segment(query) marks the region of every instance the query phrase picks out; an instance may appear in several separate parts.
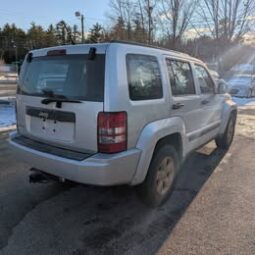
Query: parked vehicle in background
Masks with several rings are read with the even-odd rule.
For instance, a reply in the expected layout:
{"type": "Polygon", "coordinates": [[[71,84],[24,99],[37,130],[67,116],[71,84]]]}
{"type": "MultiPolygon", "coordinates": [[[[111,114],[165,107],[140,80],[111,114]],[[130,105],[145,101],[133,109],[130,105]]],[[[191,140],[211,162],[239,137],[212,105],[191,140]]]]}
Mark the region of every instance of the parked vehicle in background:
{"type": "Polygon", "coordinates": [[[17,132],[11,135],[10,143],[19,157],[27,162],[39,173],[45,173],[76,182],[97,185],[113,185],[128,184],[137,187],[138,194],[144,202],[153,207],[161,205],[171,195],[180,164],[190,152],[215,139],[217,146],[224,149],[228,149],[233,139],[237,112],[235,103],[228,97],[220,93],[205,64],[201,61],[182,53],[130,43],[114,42],[110,43],[64,46],[32,51],[28,54],[21,69],[17,99],[17,132]]]}
{"type": "Polygon", "coordinates": [[[255,75],[243,74],[238,74],[229,79],[228,82],[228,90],[231,95],[237,97],[247,98],[251,97],[255,97],[255,75]]]}
{"type": "Polygon", "coordinates": [[[209,71],[213,79],[214,79],[217,83],[220,78],[220,76],[217,71],[210,69],[209,70],[209,71]]]}
{"type": "Polygon", "coordinates": [[[227,92],[228,92],[228,83],[222,78],[220,76],[217,71],[210,69],[209,70],[209,71],[213,79],[216,84],[216,85],[220,90],[219,92],[223,94],[227,92]]]}
{"type": "Polygon", "coordinates": [[[245,64],[241,64],[233,66],[230,71],[234,73],[245,74],[250,75],[255,72],[254,64],[252,63],[247,64],[247,63],[245,64]]]}

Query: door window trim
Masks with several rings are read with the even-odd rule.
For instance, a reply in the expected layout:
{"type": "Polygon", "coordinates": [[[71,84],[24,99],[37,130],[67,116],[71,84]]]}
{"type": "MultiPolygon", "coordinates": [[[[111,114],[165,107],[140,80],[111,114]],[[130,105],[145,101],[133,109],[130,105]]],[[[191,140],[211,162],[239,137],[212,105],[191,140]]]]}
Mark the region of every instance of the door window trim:
{"type": "Polygon", "coordinates": [[[193,62],[194,67],[195,79],[198,84],[197,88],[198,86],[200,93],[200,95],[213,95],[217,94],[216,92],[216,88],[215,83],[208,70],[204,65],[200,64],[195,62],[194,64],[193,62]],[[213,87],[213,93],[202,93],[198,79],[198,78],[195,72],[196,72],[195,70],[196,66],[201,67],[205,70],[209,77],[209,78],[214,86],[213,87]]]}
{"type": "Polygon", "coordinates": [[[171,96],[175,98],[178,98],[185,97],[185,98],[197,96],[199,95],[198,92],[199,92],[196,85],[194,74],[193,67],[193,63],[188,60],[177,58],[166,56],[165,57],[165,62],[167,70],[167,76],[169,83],[169,88],[171,92],[171,96]],[[181,62],[186,63],[189,65],[192,77],[194,89],[195,94],[184,94],[174,95],[172,91],[171,80],[168,71],[168,67],[167,60],[172,61],[177,61],[181,62]]]}
{"type": "Polygon", "coordinates": [[[164,93],[165,95],[164,88],[164,82],[162,69],[161,64],[157,56],[155,55],[141,53],[137,53],[129,52],[125,54],[125,62],[126,68],[125,66],[126,72],[126,78],[128,86],[129,101],[138,103],[140,102],[146,102],[150,101],[154,102],[155,101],[164,99],[164,93]],[[155,59],[157,63],[159,70],[160,75],[161,91],[161,96],[157,98],[148,98],[136,100],[131,98],[131,96],[129,84],[129,80],[128,65],[128,56],[131,56],[129,55],[134,56],[151,57],[155,59]]]}

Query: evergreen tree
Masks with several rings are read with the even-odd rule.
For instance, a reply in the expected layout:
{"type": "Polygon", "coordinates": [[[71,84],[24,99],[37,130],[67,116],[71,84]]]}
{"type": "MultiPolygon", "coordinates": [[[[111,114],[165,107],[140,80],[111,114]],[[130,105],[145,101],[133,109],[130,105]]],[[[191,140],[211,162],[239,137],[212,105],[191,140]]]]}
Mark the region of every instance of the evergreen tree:
{"type": "Polygon", "coordinates": [[[102,41],[103,41],[104,37],[103,28],[99,23],[96,23],[90,31],[89,41],[94,43],[98,43],[102,41]]]}
{"type": "Polygon", "coordinates": [[[111,32],[111,37],[112,35],[113,39],[120,40],[125,40],[126,38],[126,34],[125,23],[122,17],[118,17],[116,24],[114,25],[111,32]]]}

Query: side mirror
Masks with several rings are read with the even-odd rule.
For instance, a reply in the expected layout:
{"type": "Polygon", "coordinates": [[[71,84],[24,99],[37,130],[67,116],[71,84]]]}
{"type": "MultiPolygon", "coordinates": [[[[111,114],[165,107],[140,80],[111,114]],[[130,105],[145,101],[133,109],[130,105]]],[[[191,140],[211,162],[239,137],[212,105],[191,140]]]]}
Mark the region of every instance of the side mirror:
{"type": "Polygon", "coordinates": [[[219,80],[218,83],[217,93],[220,94],[225,94],[227,91],[227,85],[225,81],[223,80],[219,80]]]}

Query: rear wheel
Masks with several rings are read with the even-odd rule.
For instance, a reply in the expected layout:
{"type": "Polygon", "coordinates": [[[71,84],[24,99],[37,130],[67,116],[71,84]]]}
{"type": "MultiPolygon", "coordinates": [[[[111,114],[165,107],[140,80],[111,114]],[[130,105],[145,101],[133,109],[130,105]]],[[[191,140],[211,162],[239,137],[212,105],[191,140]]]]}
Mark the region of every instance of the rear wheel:
{"type": "Polygon", "coordinates": [[[138,195],[142,201],[146,204],[151,207],[156,207],[162,204],[170,195],[173,189],[176,175],[179,167],[179,161],[178,156],[176,151],[172,145],[164,145],[156,150],[152,159],[147,176],[145,180],[142,184],[137,187],[138,195]]]}
{"type": "Polygon", "coordinates": [[[232,113],[229,120],[225,131],[223,135],[216,138],[215,140],[217,147],[223,149],[227,150],[230,146],[232,143],[235,131],[236,119],[236,114],[232,113]]]}

